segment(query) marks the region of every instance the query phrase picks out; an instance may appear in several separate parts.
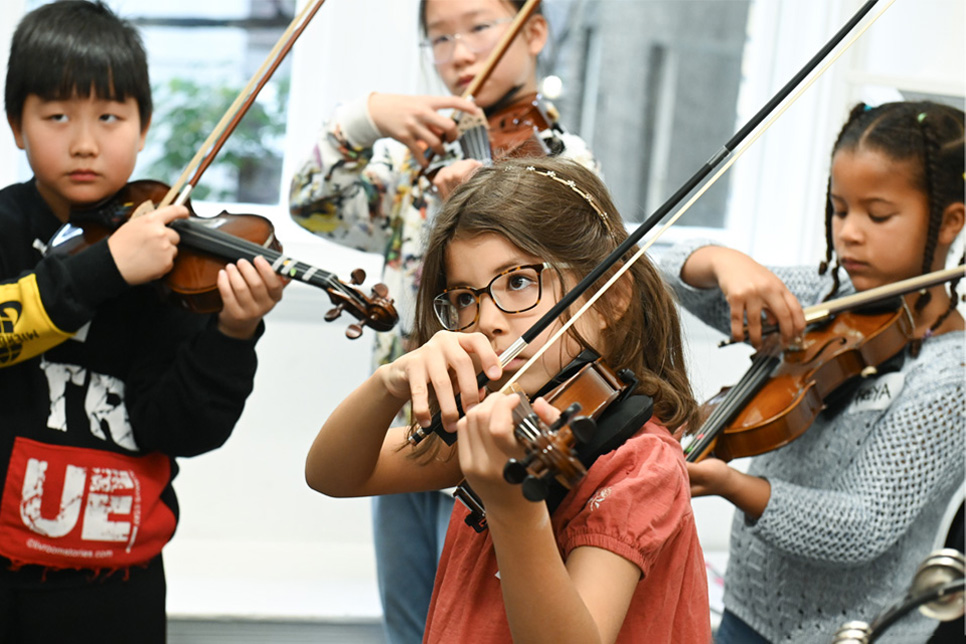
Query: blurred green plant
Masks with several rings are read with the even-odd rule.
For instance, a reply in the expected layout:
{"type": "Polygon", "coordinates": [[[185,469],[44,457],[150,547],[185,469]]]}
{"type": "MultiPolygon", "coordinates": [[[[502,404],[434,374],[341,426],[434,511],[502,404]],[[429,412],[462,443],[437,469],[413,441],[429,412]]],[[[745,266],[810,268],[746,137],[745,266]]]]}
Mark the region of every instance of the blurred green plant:
{"type": "MultiPolygon", "coordinates": [[[[193,199],[261,203],[278,203],[282,157],[281,148],[284,134],[290,81],[286,76],[265,87],[192,192],[193,199]]],[[[148,149],[160,150],[159,157],[148,167],[148,177],[171,183],[181,174],[235,99],[241,88],[232,86],[203,86],[191,79],[176,78],[154,89],[155,109],[148,137],[148,149]]]]}

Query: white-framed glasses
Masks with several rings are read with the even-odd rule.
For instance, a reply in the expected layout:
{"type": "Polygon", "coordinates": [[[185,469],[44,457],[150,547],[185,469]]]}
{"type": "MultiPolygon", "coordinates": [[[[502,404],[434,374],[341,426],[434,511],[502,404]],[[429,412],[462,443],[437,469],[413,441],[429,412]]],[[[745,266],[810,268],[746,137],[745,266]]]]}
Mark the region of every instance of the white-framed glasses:
{"type": "Polygon", "coordinates": [[[459,287],[446,289],[433,299],[434,310],[438,319],[444,328],[451,331],[462,331],[474,325],[479,320],[480,299],[483,294],[488,294],[499,310],[509,314],[520,313],[536,307],[542,297],[542,271],[552,266],[548,262],[537,264],[523,265],[507,269],[494,277],[485,288],[459,287]]]}
{"type": "Polygon", "coordinates": [[[457,41],[461,42],[467,49],[475,54],[479,54],[490,51],[504,31],[501,26],[512,22],[512,16],[499,19],[480,22],[463,31],[450,34],[442,34],[430,37],[420,43],[421,47],[429,51],[434,64],[443,64],[452,61],[457,41]]]}

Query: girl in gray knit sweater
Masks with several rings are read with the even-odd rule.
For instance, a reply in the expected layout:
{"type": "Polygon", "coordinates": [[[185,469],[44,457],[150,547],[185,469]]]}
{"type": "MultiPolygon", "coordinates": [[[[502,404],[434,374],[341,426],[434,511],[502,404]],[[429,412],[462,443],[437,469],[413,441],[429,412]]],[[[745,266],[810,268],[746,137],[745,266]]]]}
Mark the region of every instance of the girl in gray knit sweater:
{"type": "MultiPolygon", "coordinates": [[[[869,622],[905,593],[919,564],[933,548],[948,502],[964,481],[964,375],[964,320],[956,308],[956,283],[904,296],[914,319],[913,339],[890,367],[865,380],[845,399],[823,411],[804,435],[785,447],[754,458],[746,474],[713,457],[688,465],[693,496],[720,495],[736,505],[725,587],[725,613],[715,642],[830,642],[837,628],[850,619],[869,622]]],[[[790,342],[806,329],[802,306],[941,269],[964,224],[964,118],[961,110],[926,102],[900,102],[872,108],[860,104],[853,109],[833,148],[826,212],[827,255],[819,268],[781,268],[772,272],[736,250],[695,243],[673,249],[664,266],[683,306],[720,330],[760,347],[763,322],[777,324],[784,342],[790,342]]],[[[916,613],[896,623],[879,642],[926,642],[937,623],[916,613]]]]}

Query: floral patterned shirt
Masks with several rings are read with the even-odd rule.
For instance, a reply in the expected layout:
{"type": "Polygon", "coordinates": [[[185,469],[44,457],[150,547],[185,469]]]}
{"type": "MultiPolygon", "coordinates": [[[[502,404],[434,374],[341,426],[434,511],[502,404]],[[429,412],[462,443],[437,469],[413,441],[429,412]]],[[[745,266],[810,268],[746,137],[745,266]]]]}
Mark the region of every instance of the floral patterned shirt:
{"type": "MultiPolygon", "coordinates": [[[[339,107],[332,118],[324,124],[312,150],[292,179],[290,190],[290,213],[299,225],[338,244],[384,256],[383,278],[401,320],[393,331],[377,334],[373,367],[390,362],[404,352],[404,342],[411,332],[425,241],[440,199],[429,187],[429,181],[420,178],[420,167],[406,146],[381,134],[372,121],[364,98],[339,107]]],[[[545,139],[554,139],[550,149],[562,149],[561,154],[599,172],[597,162],[582,139],[555,126],[541,134],[545,139]]]]}

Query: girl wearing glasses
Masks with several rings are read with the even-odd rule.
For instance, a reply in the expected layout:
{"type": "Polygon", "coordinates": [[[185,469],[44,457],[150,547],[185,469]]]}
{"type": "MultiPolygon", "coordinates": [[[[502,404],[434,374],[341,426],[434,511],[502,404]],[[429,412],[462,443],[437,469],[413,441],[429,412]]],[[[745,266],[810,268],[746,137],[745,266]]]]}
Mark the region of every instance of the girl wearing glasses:
{"type": "MultiPolygon", "coordinates": [[[[327,418],[307,456],[306,475],[310,487],[333,496],[376,495],[443,488],[466,480],[485,505],[489,529],[480,535],[463,523],[467,511],[458,504],[452,512],[426,627],[425,642],[708,642],[710,629],[705,567],[690,506],[689,486],[683,455],[671,432],[695,417],[696,408],[684,366],[678,317],[672,299],[656,270],[644,257],[516,381],[526,392],[533,395],[584,349],[593,349],[615,370],[631,369],[640,380],[637,390],[654,398],[654,416],[619,448],[600,456],[551,514],[546,504],[524,500],[520,487],[506,483],[501,475],[508,458],[523,456],[513,433],[512,411],[519,397],[476,390],[476,372],[485,371],[495,393],[562,323],[556,322],[502,370],[498,356],[626,237],[623,223],[599,178],[568,160],[508,161],[479,171],[453,193],[438,215],[428,239],[413,336],[418,348],[379,368],[327,418]],[[459,436],[450,448],[433,435],[412,452],[405,441],[415,427],[392,426],[396,413],[410,401],[416,425],[427,427],[436,408],[446,429],[459,436]],[[456,406],[457,393],[467,414],[460,419],[456,406]]],[[[557,412],[539,397],[533,407],[545,422],[552,422],[557,412]]]]}
{"type": "MultiPolygon", "coordinates": [[[[537,57],[548,39],[548,23],[539,12],[530,18],[472,101],[459,98],[476,75],[524,2],[501,0],[423,0],[418,7],[424,50],[452,96],[416,96],[376,93],[340,107],[322,127],[316,143],[291,182],[290,207],[294,220],[308,230],[337,243],[385,256],[382,281],[387,285],[401,319],[394,331],[377,335],[373,365],[390,363],[410,346],[414,301],[426,232],[442,198],[481,164],[473,159],[456,159],[436,173],[431,184],[420,175],[426,165],[427,149],[440,156],[449,154],[442,144],[457,140],[457,125],[448,112],[472,113],[494,109],[537,91],[537,57]]],[[[373,499],[377,571],[385,625],[391,644],[419,644],[452,502],[451,494],[427,493],[373,499]],[[407,534],[406,544],[399,543],[399,534],[407,534]]],[[[583,140],[556,125],[542,134],[546,148],[596,169],[596,163],[583,140]]]]}

